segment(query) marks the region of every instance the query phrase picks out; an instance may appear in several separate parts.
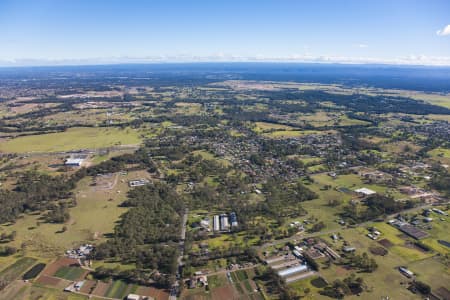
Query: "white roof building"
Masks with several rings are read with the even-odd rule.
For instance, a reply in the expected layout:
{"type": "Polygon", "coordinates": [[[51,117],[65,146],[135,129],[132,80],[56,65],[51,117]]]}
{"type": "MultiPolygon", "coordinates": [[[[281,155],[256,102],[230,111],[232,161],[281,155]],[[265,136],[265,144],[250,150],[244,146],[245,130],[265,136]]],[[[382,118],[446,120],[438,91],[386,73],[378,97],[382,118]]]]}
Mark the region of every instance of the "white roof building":
{"type": "Polygon", "coordinates": [[[130,294],[127,296],[127,300],[139,300],[141,299],[139,295],[134,294],[130,294]]]}
{"type": "Polygon", "coordinates": [[[363,194],[367,196],[371,195],[376,194],[376,192],[367,188],[359,188],[361,189],[356,189],[355,192],[361,194],[363,194]]]}
{"type": "Polygon", "coordinates": [[[82,162],[83,164],[84,159],[78,158],[69,158],[65,161],[65,165],[76,166],[81,166],[82,162]]]}
{"type": "Polygon", "coordinates": [[[278,272],[278,275],[282,277],[290,276],[290,275],[298,273],[307,271],[308,267],[305,265],[298,265],[293,267],[292,267],[278,272]]]}

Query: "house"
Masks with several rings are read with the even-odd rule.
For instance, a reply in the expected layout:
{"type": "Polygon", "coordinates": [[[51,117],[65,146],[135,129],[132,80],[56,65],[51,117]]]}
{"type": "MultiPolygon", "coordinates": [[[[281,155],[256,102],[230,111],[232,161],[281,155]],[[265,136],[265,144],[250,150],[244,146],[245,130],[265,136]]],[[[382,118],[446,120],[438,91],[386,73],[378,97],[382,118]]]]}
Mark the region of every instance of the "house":
{"type": "Polygon", "coordinates": [[[129,186],[131,187],[135,187],[147,185],[149,182],[149,180],[145,179],[136,179],[138,180],[133,180],[129,181],[129,186]]]}
{"type": "Polygon", "coordinates": [[[81,166],[84,161],[84,159],[80,158],[70,158],[66,159],[66,160],[64,164],[66,166],[70,166],[77,167],[81,166]]]}
{"type": "Polygon", "coordinates": [[[363,196],[367,196],[371,195],[376,194],[376,192],[367,188],[359,188],[361,189],[356,189],[355,192],[360,195],[363,196]]]}
{"type": "Polygon", "coordinates": [[[345,246],[342,250],[346,253],[350,253],[355,251],[356,249],[355,247],[345,246]]]}

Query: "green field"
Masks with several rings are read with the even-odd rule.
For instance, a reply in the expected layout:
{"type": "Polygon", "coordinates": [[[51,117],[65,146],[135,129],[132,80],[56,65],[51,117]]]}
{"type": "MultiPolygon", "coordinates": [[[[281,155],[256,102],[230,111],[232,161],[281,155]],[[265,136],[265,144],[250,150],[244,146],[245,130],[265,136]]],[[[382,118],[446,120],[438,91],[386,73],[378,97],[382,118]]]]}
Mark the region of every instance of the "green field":
{"type": "Polygon", "coordinates": [[[275,130],[292,130],[293,128],[293,127],[286,125],[278,124],[274,123],[260,122],[255,122],[256,127],[254,129],[255,132],[260,133],[275,130]]]}
{"type": "Polygon", "coordinates": [[[120,299],[123,299],[126,295],[126,291],[127,293],[128,286],[125,282],[118,280],[119,281],[114,281],[110,286],[105,295],[105,297],[120,299]]]}
{"type": "Polygon", "coordinates": [[[320,134],[326,134],[328,133],[324,131],[306,130],[282,130],[278,131],[275,131],[271,132],[263,133],[264,136],[272,138],[291,138],[300,137],[305,135],[320,134]]]}
{"type": "Polygon", "coordinates": [[[11,265],[7,267],[0,272],[0,280],[9,281],[11,281],[17,279],[24,273],[29,269],[36,263],[36,259],[28,257],[24,257],[19,259],[11,265]]]}
{"type": "Polygon", "coordinates": [[[141,144],[141,139],[138,131],[130,128],[122,129],[115,128],[81,127],[73,127],[64,132],[18,137],[7,141],[0,144],[0,151],[4,152],[13,153],[40,152],[54,152],[75,150],[82,149],[96,149],[120,145],[141,144]]]}
{"type": "Polygon", "coordinates": [[[72,267],[64,266],[60,268],[59,268],[55,274],[53,275],[56,277],[57,277],[73,281],[79,280],[81,276],[85,273],[85,270],[81,268],[77,267],[72,267]]]}

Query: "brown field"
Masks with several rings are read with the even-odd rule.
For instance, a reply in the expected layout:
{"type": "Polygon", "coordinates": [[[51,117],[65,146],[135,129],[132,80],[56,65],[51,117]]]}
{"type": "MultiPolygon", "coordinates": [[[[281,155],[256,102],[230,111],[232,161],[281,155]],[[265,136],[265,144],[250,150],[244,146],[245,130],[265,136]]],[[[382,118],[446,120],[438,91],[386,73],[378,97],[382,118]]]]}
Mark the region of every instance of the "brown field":
{"type": "Polygon", "coordinates": [[[216,300],[229,300],[233,299],[237,300],[241,299],[240,295],[237,292],[232,285],[228,284],[212,290],[212,298],[216,300]]]}
{"type": "Polygon", "coordinates": [[[381,247],[370,247],[369,250],[372,254],[382,256],[384,256],[388,254],[388,252],[385,248],[381,247]]]}
{"type": "Polygon", "coordinates": [[[136,294],[140,294],[139,295],[152,297],[156,300],[166,300],[169,298],[169,294],[167,291],[159,289],[157,289],[153,287],[145,287],[141,286],[136,290],[136,294]]]}
{"type": "Polygon", "coordinates": [[[45,275],[41,275],[36,281],[38,283],[44,285],[62,289],[66,287],[70,284],[70,281],[50,276],[45,275]]]}
{"type": "Polygon", "coordinates": [[[42,271],[41,276],[53,276],[58,270],[60,268],[63,266],[65,266],[78,265],[78,261],[75,259],[64,257],[62,258],[60,258],[54,262],[50,264],[42,271]]]}
{"type": "Polygon", "coordinates": [[[96,286],[97,282],[92,280],[86,280],[81,289],[79,290],[83,293],[87,293],[88,294],[90,293],[92,288],[96,286]]]}
{"type": "Polygon", "coordinates": [[[392,247],[394,244],[387,239],[383,239],[378,242],[378,243],[382,245],[383,247],[388,248],[392,247]]]}
{"type": "Polygon", "coordinates": [[[107,291],[110,285],[109,283],[106,283],[99,281],[96,286],[92,293],[92,295],[103,297],[107,291]]]}

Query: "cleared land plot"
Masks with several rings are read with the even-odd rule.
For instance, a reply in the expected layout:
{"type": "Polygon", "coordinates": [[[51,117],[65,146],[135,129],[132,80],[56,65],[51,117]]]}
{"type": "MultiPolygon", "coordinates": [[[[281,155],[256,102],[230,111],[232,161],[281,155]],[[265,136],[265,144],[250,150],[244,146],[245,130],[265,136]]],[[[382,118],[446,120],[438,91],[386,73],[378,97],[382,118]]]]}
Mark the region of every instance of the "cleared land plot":
{"type": "Polygon", "coordinates": [[[99,281],[96,286],[92,293],[93,295],[103,297],[109,289],[110,285],[110,283],[106,283],[101,281],[99,281]]]}
{"type": "Polygon", "coordinates": [[[47,286],[50,286],[54,288],[58,288],[62,289],[68,286],[69,283],[70,282],[63,279],[58,278],[50,276],[44,275],[42,275],[35,281],[39,284],[47,286]]]}
{"type": "Polygon", "coordinates": [[[9,140],[0,144],[0,151],[11,153],[40,152],[50,152],[67,151],[81,149],[95,149],[121,145],[140,144],[141,142],[138,130],[128,128],[124,129],[113,128],[77,127],[73,127],[64,132],[19,137],[9,140]]]}
{"type": "Polygon", "coordinates": [[[168,291],[154,288],[155,287],[149,287],[139,286],[136,291],[136,294],[140,294],[139,295],[152,297],[156,300],[166,300],[169,298],[169,294],[168,291]]]}
{"type": "Polygon", "coordinates": [[[86,280],[81,289],[80,288],[80,292],[89,294],[94,289],[96,285],[96,281],[90,280],[86,280]]]}
{"type": "Polygon", "coordinates": [[[228,284],[214,289],[212,289],[211,293],[212,299],[217,300],[228,300],[232,299],[235,300],[242,299],[239,294],[236,290],[231,284],[228,284]]]}
{"type": "Polygon", "coordinates": [[[19,259],[11,265],[6,268],[0,272],[0,279],[6,281],[12,281],[17,279],[25,272],[29,269],[36,263],[36,259],[27,257],[24,257],[19,259]]]}

